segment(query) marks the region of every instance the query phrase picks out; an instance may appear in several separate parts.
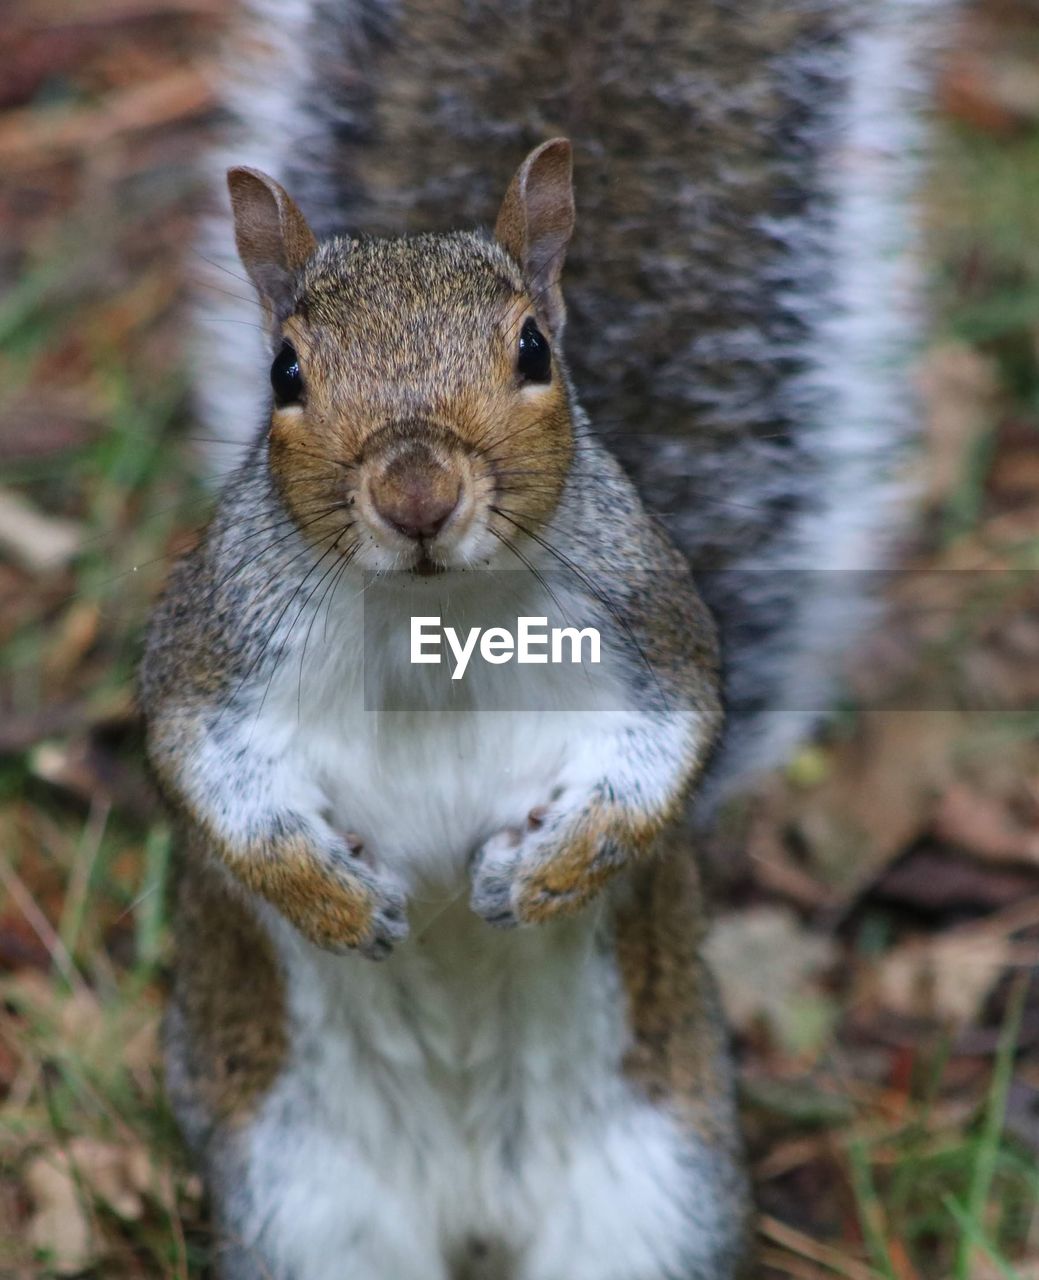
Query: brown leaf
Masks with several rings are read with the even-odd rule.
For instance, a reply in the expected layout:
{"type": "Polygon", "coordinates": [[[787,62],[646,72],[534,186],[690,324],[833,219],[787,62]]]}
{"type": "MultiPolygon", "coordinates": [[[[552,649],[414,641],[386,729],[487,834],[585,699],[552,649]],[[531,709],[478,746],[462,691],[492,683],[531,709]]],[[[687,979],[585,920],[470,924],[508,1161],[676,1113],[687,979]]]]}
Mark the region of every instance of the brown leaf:
{"type": "Polygon", "coordinates": [[[971,1280],[1004,1280],[1009,1273],[1018,1280],[1039,1280],[1039,1258],[1014,1260],[1012,1274],[1004,1266],[1000,1266],[983,1255],[977,1250],[971,1262],[971,1280]]]}
{"type": "Polygon", "coordinates": [[[60,684],[78,665],[94,645],[99,632],[101,616],[100,606],[96,601],[83,599],[73,602],[53,631],[52,640],[44,660],[44,669],[49,680],[54,684],[60,684]]]}
{"type": "Polygon", "coordinates": [[[1000,136],[1020,131],[1039,119],[1039,71],[1034,56],[1035,7],[1033,0],[988,0],[983,4],[964,6],[956,47],[946,59],[938,90],[942,104],[951,115],[975,128],[1000,136]]]}
{"type": "Polygon", "coordinates": [[[961,485],[975,440],[990,424],[995,408],[999,381],[993,362],[966,344],[950,342],[933,348],[923,357],[918,376],[924,404],[927,448],[921,478],[927,500],[934,505],[943,502],[961,485]]]}
{"type": "Polygon", "coordinates": [[[35,1205],[28,1232],[33,1245],[51,1256],[53,1269],[60,1274],[74,1274],[99,1261],[104,1245],[95,1230],[89,1204],[84,1204],[84,1197],[104,1205],[110,1212],[127,1221],[136,1221],[144,1215],[146,1200],[156,1200],[172,1213],[176,1208],[176,1192],[172,1174],[167,1167],[156,1168],[145,1145],[131,1141],[118,1143],[79,1135],[71,1140],[66,1148],[37,1155],[26,1168],[25,1185],[35,1205]]]}
{"type": "Polygon", "coordinates": [[[855,736],[831,750],[831,767],[824,783],[789,795],[774,818],[791,829],[808,855],[811,872],[848,901],[921,834],[927,831],[936,796],[945,790],[953,765],[951,752],[962,736],[962,719],[956,713],[940,711],[898,712],[868,712],[861,716],[855,736]]]}
{"type": "Polygon", "coordinates": [[[28,459],[52,456],[83,445],[96,437],[103,428],[104,418],[100,408],[81,386],[75,389],[41,386],[34,382],[32,394],[26,392],[8,394],[0,408],[0,462],[7,464],[28,459]]]}
{"type": "Polygon", "coordinates": [[[1024,826],[1015,821],[1004,804],[963,783],[949,787],[938,806],[934,821],[934,828],[937,835],[981,858],[996,862],[1019,862],[1039,865],[1039,825],[1024,826]]]}
{"type": "Polygon", "coordinates": [[[28,1227],[28,1237],[32,1246],[45,1254],[53,1271],[60,1275],[73,1275],[84,1270],[96,1261],[96,1245],[91,1221],[82,1201],[66,1152],[54,1151],[34,1158],[24,1171],[24,1185],[35,1206],[28,1227]]]}
{"type": "Polygon", "coordinates": [[[111,92],[99,107],[87,110],[82,108],[56,108],[46,111],[27,108],[10,113],[0,125],[0,163],[26,169],[74,154],[84,155],[118,137],[174,122],[209,110],[214,103],[213,79],[193,68],[172,70],[158,78],[111,92]]]}
{"type": "Polygon", "coordinates": [[[808,1042],[826,1030],[826,1018],[813,1019],[813,1012],[825,1014],[820,1001],[819,978],[833,965],[836,953],[832,941],[803,927],[794,913],[785,907],[763,906],[723,916],[712,925],[706,944],[706,953],[720,987],[722,1002],[731,1025],[746,1033],[762,1022],[782,1046],[792,1051],[814,1047],[808,1042]]]}
{"type": "Polygon", "coordinates": [[[1016,132],[1025,122],[1011,104],[992,91],[994,87],[987,63],[963,50],[957,57],[942,80],[940,97],[942,107],[948,115],[979,130],[996,135],[1006,135],[1016,132]]]}
{"type": "Polygon", "coordinates": [[[976,1019],[982,1005],[1005,970],[1011,952],[1006,938],[992,937],[984,938],[950,936],[906,942],[882,958],[876,966],[870,982],[875,998],[887,1012],[903,1017],[927,1019],[962,1026],[968,1025],[976,1019]]]}
{"type": "Polygon", "coordinates": [[[987,488],[1004,502],[1019,501],[1029,505],[1035,505],[1039,489],[1039,438],[1034,421],[1010,418],[1001,423],[997,432],[995,457],[988,477],[987,488]]]}
{"type": "Polygon", "coordinates": [[[1026,869],[981,865],[966,858],[953,856],[929,845],[916,849],[882,874],[870,889],[870,896],[930,915],[971,914],[1001,910],[1035,893],[1037,888],[1037,877],[1026,869]]]}
{"type": "Polygon", "coordinates": [[[118,24],[135,20],[178,15],[208,17],[218,17],[226,13],[226,0],[20,0],[23,20],[51,27],[118,24]]]}
{"type": "Polygon", "coordinates": [[[927,937],[910,939],[889,952],[880,962],[860,971],[855,1005],[877,1002],[894,1016],[951,1022],[961,1029],[961,1047],[964,1052],[993,1052],[999,1030],[989,1033],[990,1046],[979,1045],[974,1025],[981,1006],[1003,973],[1010,969],[1034,968],[1037,958],[1035,943],[1015,940],[1024,931],[1034,930],[1039,920],[1039,895],[1021,899],[998,914],[927,937]]]}
{"type": "Polygon", "coordinates": [[[70,562],[83,542],[83,530],[79,525],[66,519],[41,513],[25,498],[9,489],[0,489],[0,550],[26,569],[38,573],[60,568],[70,562]]]}

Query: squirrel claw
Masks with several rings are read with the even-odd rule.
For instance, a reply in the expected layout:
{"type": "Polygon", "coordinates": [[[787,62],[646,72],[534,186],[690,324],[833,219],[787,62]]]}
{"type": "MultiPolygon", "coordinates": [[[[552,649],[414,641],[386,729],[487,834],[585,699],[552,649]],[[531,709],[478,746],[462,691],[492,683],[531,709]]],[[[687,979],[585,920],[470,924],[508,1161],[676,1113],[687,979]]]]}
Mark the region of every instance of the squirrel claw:
{"type": "Polygon", "coordinates": [[[359,949],[361,955],[370,960],[377,963],[387,958],[393,952],[393,943],[384,938],[376,937],[359,949]]]}
{"type": "Polygon", "coordinates": [[[476,852],[471,868],[472,888],[470,899],[471,909],[489,924],[498,928],[514,928],[520,923],[512,905],[512,893],[523,834],[514,828],[506,828],[490,838],[476,852]]]}
{"type": "Polygon", "coordinates": [[[375,885],[378,896],[373,913],[369,938],[357,948],[364,957],[377,961],[384,959],[391,953],[395,945],[406,937],[409,931],[404,898],[395,885],[387,884],[380,876],[375,885]]]}

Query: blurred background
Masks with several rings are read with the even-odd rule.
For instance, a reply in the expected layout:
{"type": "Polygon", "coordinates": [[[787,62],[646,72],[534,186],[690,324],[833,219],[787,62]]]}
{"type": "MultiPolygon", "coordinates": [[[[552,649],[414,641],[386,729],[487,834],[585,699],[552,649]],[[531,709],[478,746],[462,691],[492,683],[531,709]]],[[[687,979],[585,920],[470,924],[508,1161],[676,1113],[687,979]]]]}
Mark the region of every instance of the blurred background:
{"type": "MultiPolygon", "coordinates": [[[[740,1054],[743,1104],[760,1204],[761,1275],[810,1279],[1039,1277],[1039,916],[1039,292],[1039,6],[1020,0],[979,0],[968,9],[936,91],[937,140],[924,201],[933,319],[918,373],[924,408],[919,513],[904,553],[914,573],[891,583],[891,618],[861,658],[829,728],[750,798],[730,807],[707,854],[715,903],[710,946],[740,1054]],[[894,687],[907,711],[877,711],[894,687]]],[[[209,1239],[200,1185],[187,1169],[162,1095],[156,1036],[168,961],[164,898],[171,839],[144,771],[131,682],[144,617],[173,555],[190,543],[211,501],[196,480],[179,308],[200,265],[189,246],[199,192],[191,167],[216,119],[210,62],[227,9],[222,0],[5,0],[0,38],[0,1276],[203,1277],[209,1239]]]]}

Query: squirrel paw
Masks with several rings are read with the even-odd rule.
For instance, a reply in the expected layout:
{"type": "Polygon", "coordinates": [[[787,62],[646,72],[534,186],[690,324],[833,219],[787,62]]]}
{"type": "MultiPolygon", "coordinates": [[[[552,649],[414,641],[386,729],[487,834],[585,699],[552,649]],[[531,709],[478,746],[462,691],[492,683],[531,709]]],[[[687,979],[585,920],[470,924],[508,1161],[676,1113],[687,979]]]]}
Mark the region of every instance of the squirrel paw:
{"type": "Polygon", "coordinates": [[[517,828],[507,828],[491,837],[475,852],[471,867],[471,887],[470,908],[488,923],[499,928],[515,927],[519,922],[513,903],[513,889],[519,864],[522,857],[523,833],[517,828]]]}
{"type": "Polygon", "coordinates": [[[294,901],[280,904],[297,928],[315,945],[338,954],[357,952],[370,959],[379,960],[388,956],[395,945],[407,936],[406,897],[400,885],[386,873],[375,871],[357,838],[347,835],[343,841],[326,850],[323,857],[311,866],[312,876],[296,876],[294,901]]]}
{"type": "Polygon", "coordinates": [[[476,852],[471,867],[471,909],[491,925],[503,928],[544,921],[579,910],[603,887],[612,874],[628,861],[620,840],[616,822],[599,805],[576,811],[571,807],[555,804],[531,809],[523,829],[509,827],[489,838],[476,852]]]}

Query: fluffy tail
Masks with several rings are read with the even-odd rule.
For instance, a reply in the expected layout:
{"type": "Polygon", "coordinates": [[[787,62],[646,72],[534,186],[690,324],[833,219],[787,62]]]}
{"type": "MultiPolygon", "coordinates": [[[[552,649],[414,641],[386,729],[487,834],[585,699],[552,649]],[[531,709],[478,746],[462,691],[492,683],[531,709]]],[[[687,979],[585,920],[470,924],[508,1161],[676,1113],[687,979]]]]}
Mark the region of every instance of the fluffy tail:
{"type": "MultiPolygon", "coordinates": [[[[901,505],[896,477],[914,419],[906,369],[918,332],[911,193],[920,144],[921,59],[945,7],[940,0],[878,0],[870,5],[814,0],[624,0],[337,0],[248,0],[228,61],[231,133],[212,162],[253,164],[278,176],[298,198],[317,230],[392,233],[488,223],[516,159],[547,135],[569,133],[577,153],[578,230],[567,272],[567,352],[582,403],[687,552],[721,624],[728,671],[729,733],[714,773],[715,796],[780,759],[824,708],[837,664],[868,619],[868,570],[882,566],[901,505]]],[[[212,456],[217,469],[233,461],[258,424],[267,392],[266,353],[254,308],[220,268],[236,271],[227,216],[210,224],[203,253],[215,263],[198,325],[208,355],[197,399],[207,435],[228,443],[212,456]]]]}

